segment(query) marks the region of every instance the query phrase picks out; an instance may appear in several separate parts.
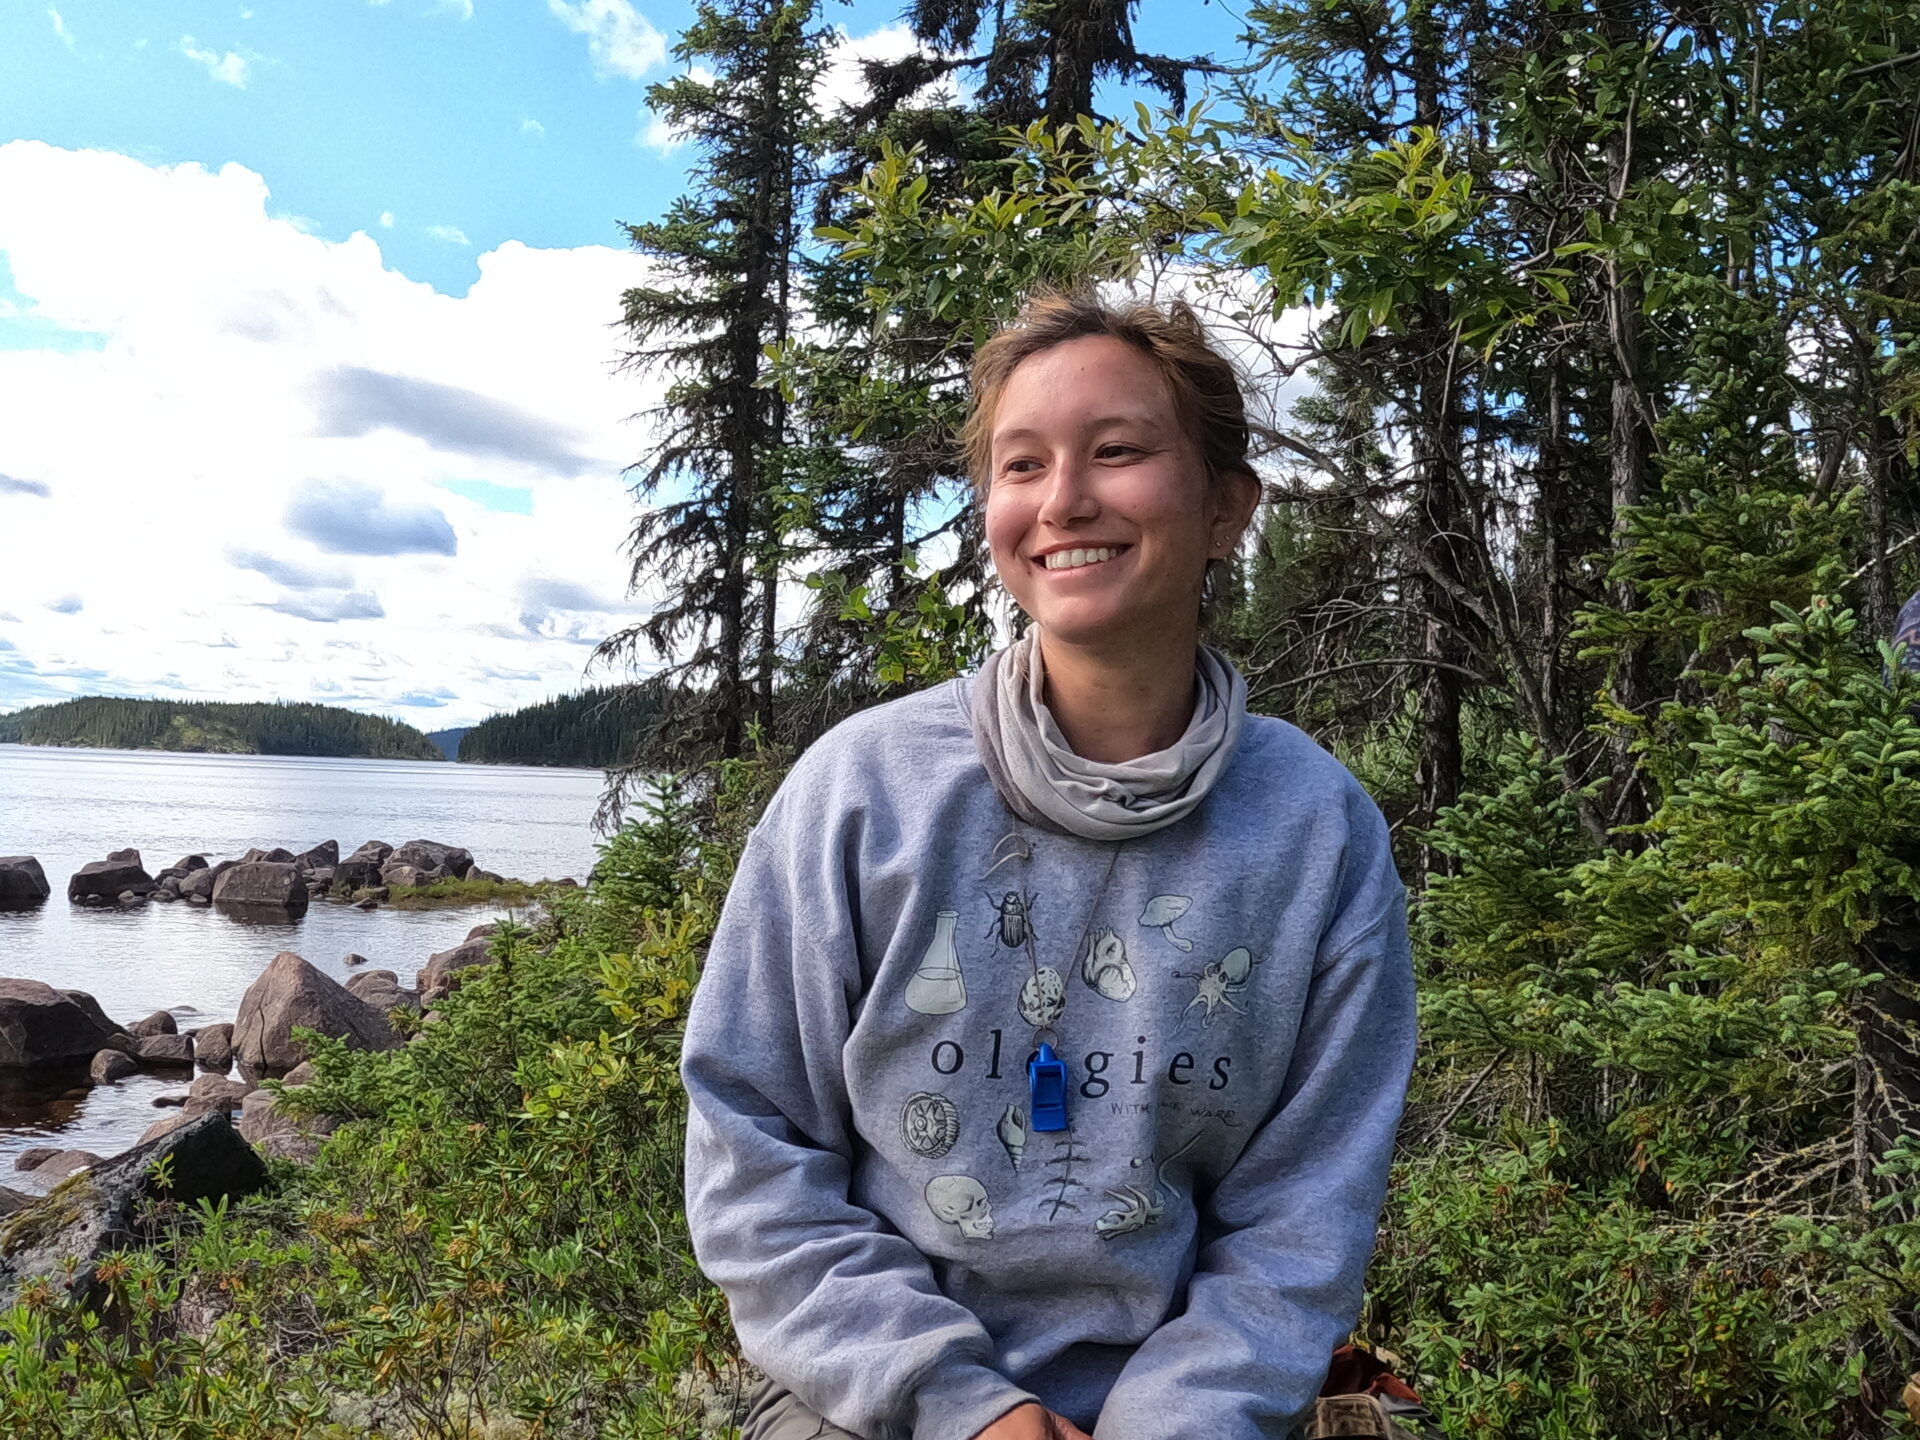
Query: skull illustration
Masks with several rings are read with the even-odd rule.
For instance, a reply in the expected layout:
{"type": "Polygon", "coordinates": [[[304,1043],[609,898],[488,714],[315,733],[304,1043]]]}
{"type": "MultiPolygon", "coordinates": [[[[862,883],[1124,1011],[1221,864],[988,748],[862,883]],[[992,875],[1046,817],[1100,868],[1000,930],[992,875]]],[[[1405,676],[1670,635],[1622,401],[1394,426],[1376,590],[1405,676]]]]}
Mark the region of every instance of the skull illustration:
{"type": "Polygon", "coordinates": [[[993,1219],[990,1201],[983,1186],[972,1177],[964,1174],[949,1174],[935,1177],[925,1186],[925,1198],[933,1214],[941,1221],[956,1224],[961,1234],[968,1238],[992,1238],[993,1219]]]}

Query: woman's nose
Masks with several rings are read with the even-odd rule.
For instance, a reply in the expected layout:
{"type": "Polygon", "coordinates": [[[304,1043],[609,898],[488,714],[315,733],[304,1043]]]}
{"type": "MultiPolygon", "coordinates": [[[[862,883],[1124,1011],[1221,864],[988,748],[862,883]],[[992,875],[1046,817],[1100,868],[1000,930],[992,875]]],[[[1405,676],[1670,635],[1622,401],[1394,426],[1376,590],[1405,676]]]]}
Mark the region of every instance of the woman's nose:
{"type": "Polygon", "coordinates": [[[1046,479],[1044,495],[1037,519],[1043,524],[1064,527],[1090,519],[1097,513],[1099,506],[1091,484],[1090,468],[1076,457],[1063,457],[1051,469],[1046,479]]]}

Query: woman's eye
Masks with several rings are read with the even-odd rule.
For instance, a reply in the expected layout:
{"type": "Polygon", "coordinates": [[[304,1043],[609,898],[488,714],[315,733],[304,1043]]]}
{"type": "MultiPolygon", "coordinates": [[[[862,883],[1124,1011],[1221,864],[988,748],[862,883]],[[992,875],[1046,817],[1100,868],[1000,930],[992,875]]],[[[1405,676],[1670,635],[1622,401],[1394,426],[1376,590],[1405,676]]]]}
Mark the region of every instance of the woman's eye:
{"type": "Polygon", "coordinates": [[[1030,473],[1030,468],[1038,468],[1038,461],[1026,458],[1017,458],[1007,461],[1002,467],[1002,474],[1010,475],[1030,473]]]}
{"type": "Polygon", "coordinates": [[[1096,458],[1117,458],[1141,453],[1138,447],[1131,445],[1117,442],[1113,442],[1100,447],[1096,454],[1096,458]]]}

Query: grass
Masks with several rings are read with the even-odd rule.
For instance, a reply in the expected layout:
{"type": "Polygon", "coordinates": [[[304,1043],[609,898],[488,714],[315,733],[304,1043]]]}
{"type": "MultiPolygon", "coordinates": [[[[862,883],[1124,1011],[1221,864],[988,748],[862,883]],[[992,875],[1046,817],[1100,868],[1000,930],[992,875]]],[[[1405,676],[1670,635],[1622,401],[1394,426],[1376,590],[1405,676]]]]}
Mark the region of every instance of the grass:
{"type": "Polygon", "coordinates": [[[543,886],[517,880],[481,880],[445,879],[428,885],[415,887],[401,886],[390,887],[386,904],[396,908],[411,909],[452,908],[483,905],[526,906],[539,899],[543,886]]]}

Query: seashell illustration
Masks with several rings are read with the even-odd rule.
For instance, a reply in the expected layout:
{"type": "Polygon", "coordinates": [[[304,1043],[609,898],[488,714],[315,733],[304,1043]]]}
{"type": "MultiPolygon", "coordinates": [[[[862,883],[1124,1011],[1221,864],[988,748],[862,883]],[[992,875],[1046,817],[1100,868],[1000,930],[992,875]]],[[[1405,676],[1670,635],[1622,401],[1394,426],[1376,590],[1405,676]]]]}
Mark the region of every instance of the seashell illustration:
{"type": "Polygon", "coordinates": [[[901,1111],[901,1132],[904,1143],[913,1153],[930,1159],[943,1157],[952,1149],[959,1136],[959,1119],[956,1106],[946,1095],[930,1092],[918,1092],[908,1097],[901,1111]]]}
{"type": "Polygon", "coordinates": [[[1019,1171],[1029,1135],[1024,1112],[1018,1105],[1009,1104],[997,1125],[997,1134],[1014,1169],[1019,1171]]]}
{"type": "Polygon", "coordinates": [[[1018,1001],[1019,1012],[1025,1021],[1036,1028],[1048,1028],[1055,1024],[1063,1013],[1066,995],[1064,980],[1059,971],[1049,967],[1039,967],[1022,987],[1018,1001]]]}
{"type": "Polygon", "coordinates": [[[1248,978],[1254,961],[1249,950],[1244,947],[1237,947],[1230,951],[1218,962],[1226,984],[1230,986],[1238,986],[1244,984],[1248,978]]]}
{"type": "Polygon", "coordinates": [[[1121,937],[1112,929],[1104,929],[1090,935],[1082,967],[1083,978],[1086,984],[1107,999],[1123,1002],[1131,998],[1136,991],[1136,980],[1121,937]]]}
{"type": "Polygon", "coordinates": [[[1161,895],[1152,898],[1145,907],[1139,921],[1142,927],[1160,929],[1169,942],[1184,953],[1193,950],[1193,941],[1174,933],[1174,924],[1190,910],[1192,903],[1191,897],[1179,895],[1161,895]]]}

